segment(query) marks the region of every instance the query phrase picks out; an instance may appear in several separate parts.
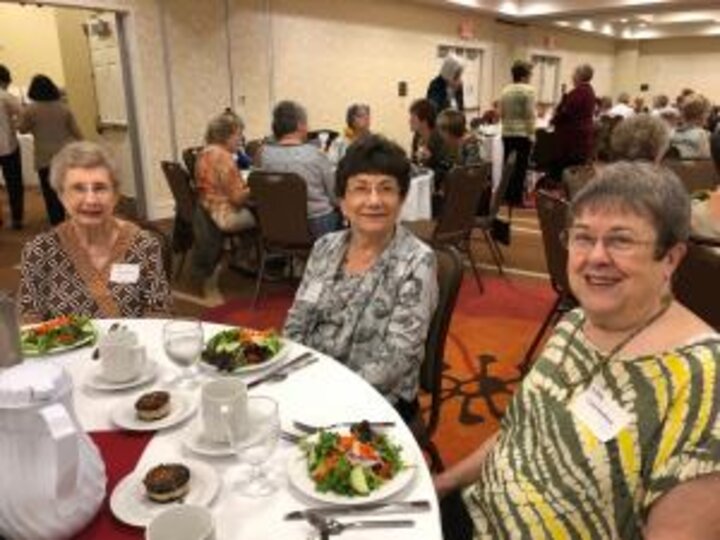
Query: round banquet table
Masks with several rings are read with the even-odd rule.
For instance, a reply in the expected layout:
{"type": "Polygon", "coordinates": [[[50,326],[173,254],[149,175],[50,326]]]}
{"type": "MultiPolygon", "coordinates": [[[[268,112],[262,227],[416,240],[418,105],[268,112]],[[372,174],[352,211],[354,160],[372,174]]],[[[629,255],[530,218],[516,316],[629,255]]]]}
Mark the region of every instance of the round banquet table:
{"type": "MultiPolygon", "coordinates": [[[[393,500],[428,499],[431,504],[431,512],[366,516],[371,518],[415,519],[415,527],[404,529],[348,530],[341,535],[347,539],[418,539],[429,540],[442,538],[437,500],[431,479],[420,450],[411,433],[391,406],[377,391],[358,376],[329,357],[316,353],[318,361],[291,374],[284,381],[262,384],[249,390],[249,395],[268,395],[278,400],[283,429],[290,430],[295,419],[316,425],[324,425],[334,421],[375,420],[394,420],[397,426],[392,433],[405,450],[410,462],[417,464],[413,480],[393,500]]],[[[282,439],[268,464],[273,471],[280,474],[281,482],[279,490],[270,496],[253,499],[241,495],[233,486],[233,470],[237,471],[239,463],[235,458],[208,458],[191,453],[181,442],[200,416],[197,411],[194,417],[179,425],[155,434],[145,448],[136,466],[142,471],[159,463],[187,459],[199,460],[211,465],[221,478],[220,492],[210,507],[216,522],[216,540],[251,540],[307,538],[312,529],[304,520],[287,521],[282,518],[287,512],[324,504],[301,494],[288,483],[285,467],[288,458],[298,449],[282,439]]],[[[79,422],[86,431],[117,430],[110,419],[113,408],[167,382],[180,370],[166,358],[162,343],[162,327],[165,321],[156,319],[119,321],[138,334],[140,343],[146,347],[147,359],[159,363],[159,374],[154,383],[121,392],[104,392],[91,389],[84,383],[97,367],[91,359],[92,349],[85,347],[50,357],[70,371],[74,382],[74,403],[79,422]]],[[[283,357],[290,359],[309,349],[296,343],[289,343],[283,357]]],[[[204,322],[203,327],[206,340],[225,326],[204,322]]],[[[102,335],[114,321],[98,319],[95,323],[102,335]]],[[[201,369],[198,378],[201,383],[218,375],[209,370],[201,369]]],[[[247,382],[264,373],[260,371],[242,376],[247,382]]],[[[364,516],[342,516],[340,520],[364,519],[364,516]]],[[[199,402],[200,384],[191,392],[199,402]]],[[[137,538],[142,536],[139,528],[137,538]]]]}

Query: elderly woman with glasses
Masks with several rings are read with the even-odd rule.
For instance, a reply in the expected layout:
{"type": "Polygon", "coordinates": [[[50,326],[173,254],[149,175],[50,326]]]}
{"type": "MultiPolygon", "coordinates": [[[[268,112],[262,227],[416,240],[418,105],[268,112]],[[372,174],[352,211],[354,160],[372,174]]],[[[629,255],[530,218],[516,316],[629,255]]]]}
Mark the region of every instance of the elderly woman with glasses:
{"type": "Polygon", "coordinates": [[[472,537],[483,538],[711,539],[720,537],[720,335],[672,298],[671,279],[684,254],[689,230],[690,204],[682,184],[671,172],[648,163],[619,163],[603,168],[596,180],[581,190],[571,204],[568,228],[564,237],[568,251],[567,271],[572,291],[580,305],[559,323],[535,365],[518,390],[505,415],[500,432],[463,461],[435,478],[436,487],[456,530],[446,538],[472,537]],[[457,530],[463,518],[469,531],[457,530]]]}
{"type": "Polygon", "coordinates": [[[436,263],[433,251],[397,223],[400,210],[409,187],[410,163],[402,148],[380,136],[370,134],[351,145],[337,170],[336,189],[342,212],[350,227],[344,231],[326,235],[316,242],[292,307],[285,322],[284,336],[326,353],[359,374],[384,395],[406,421],[410,422],[419,410],[417,398],[420,366],[424,357],[426,335],[437,301],[436,263]]]}
{"type": "Polygon", "coordinates": [[[37,236],[24,247],[22,254],[19,300],[21,317],[26,322],[36,322],[61,315],[73,314],[107,318],[124,317],[143,317],[168,314],[171,307],[170,289],[163,261],[162,246],[157,237],[130,222],[114,217],[113,212],[119,198],[119,180],[114,162],[104,148],[93,142],[76,142],[65,146],[52,161],[50,179],[53,188],[58,194],[69,219],[53,229],[37,236]]]}

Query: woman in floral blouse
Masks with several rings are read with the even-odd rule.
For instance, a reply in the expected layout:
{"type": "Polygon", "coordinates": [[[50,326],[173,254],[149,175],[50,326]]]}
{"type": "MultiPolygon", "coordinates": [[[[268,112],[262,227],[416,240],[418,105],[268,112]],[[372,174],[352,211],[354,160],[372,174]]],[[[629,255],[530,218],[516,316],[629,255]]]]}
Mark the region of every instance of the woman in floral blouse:
{"type": "Polygon", "coordinates": [[[316,242],[294,302],[285,323],[284,335],[335,358],[363,377],[390,401],[406,421],[410,421],[419,409],[417,399],[419,371],[424,355],[428,327],[437,303],[436,259],[433,251],[396,222],[409,187],[410,164],[402,148],[380,136],[371,135],[353,144],[337,168],[336,190],[344,217],[350,224],[349,230],[328,234],[316,242]]]}

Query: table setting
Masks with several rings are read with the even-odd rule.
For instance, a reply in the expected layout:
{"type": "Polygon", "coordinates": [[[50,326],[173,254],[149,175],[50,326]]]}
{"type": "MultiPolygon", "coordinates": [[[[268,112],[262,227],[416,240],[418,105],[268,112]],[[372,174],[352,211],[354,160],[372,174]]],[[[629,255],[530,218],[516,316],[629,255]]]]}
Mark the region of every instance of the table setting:
{"type": "MultiPolygon", "coordinates": [[[[15,538],[123,538],[181,539],[325,538],[441,538],[437,498],[422,454],[412,435],[390,404],[361,378],[331,358],[270,333],[190,320],[92,320],[98,342],[46,351],[0,373],[0,436],[17,420],[17,394],[6,389],[31,385],[30,396],[37,397],[39,374],[50,371],[51,383],[43,382],[47,394],[60,396],[27,406],[23,417],[39,430],[37,416],[51,427],[40,449],[49,476],[65,486],[75,483],[74,504],[85,509],[76,522],[33,532],[0,504],[0,533],[15,538]],[[62,451],[78,457],[73,467],[53,466],[49,457],[62,451]],[[22,383],[8,381],[15,370],[36,370],[22,375],[22,383]],[[67,411],[63,414],[42,412],[56,406],[67,411]],[[64,381],[59,394],[54,389],[57,381],[64,381]],[[84,481],[78,470],[91,470],[84,481]],[[107,488],[98,495],[98,484],[107,488]]],[[[19,502],[27,505],[45,499],[47,507],[63,508],[62,489],[45,482],[19,502]]],[[[11,492],[20,478],[5,479],[11,492]]],[[[6,445],[21,444],[20,440],[5,437],[6,445]]]]}

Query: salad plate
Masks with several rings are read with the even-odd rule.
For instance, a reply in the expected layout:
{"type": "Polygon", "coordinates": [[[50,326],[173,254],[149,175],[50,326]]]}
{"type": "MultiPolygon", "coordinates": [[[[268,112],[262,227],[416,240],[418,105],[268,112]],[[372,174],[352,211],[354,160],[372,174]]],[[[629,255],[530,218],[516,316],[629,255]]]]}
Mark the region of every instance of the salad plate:
{"type": "Polygon", "coordinates": [[[157,420],[150,421],[140,420],[137,416],[135,408],[135,398],[125,400],[118,404],[111,412],[111,419],[118,426],[125,429],[133,431],[156,431],[169,428],[181,423],[194,414],[197,408],[197,401],[192,395],[182,392],[172,391],[170,394],[171,411],[168,415],[157,420]]]}
{"type": "MultiPolygon", "coordinates": [[[[115,517],[126,524],[138,527],[146,527],[155,516],[171,507],[172,503],[165,504],[152,501],[147,496],[143,481],[145,471],[136,470],[129,474],[118,483],[110,497],[110,508],[115,517]]],[[[183,459],[183,464],[190,468],[190,488],[188,494],[183,498],[183,503],[208,507],[220,490],[220,480],[214,469],[210,466],[201,462],[183,459]]]]}
{"type": "Polygon", "coordinates": [[[206,371],[225,374],[244,374],[266,369],[276,364],[283,359],[286,348],[284,341],[274,330],[259,331],[243,328],[234,328],[228,330],[224,330],[214,335],[207,343],[202,353],[200,364],[206,371]]]}
{"type": "Polygon", "coordinates": [[[305,496],[324,503],[343,506],[382,501],[399,493],[413,480],[416,467],[408,463],[406,453],[403,448],[396,444],[388,434],[369,431],[372,436],[364,438],[364,442],[357,437],[354,429],[322,431],[307,438],[299,447],[288,461],[288,477],[291,485],[305,496]]]}
{"type": "Polygon", "coordinates": [[[85,381],[85,385],[89,388],[95,390],[112,392],[115,391],[120,391],[137,387],[153,381],[157,377],[158,371],[158,363],[149,360],[145,364],[140,375],[135,378],[128,381],[118,382],[110,381],[102,377],[99,365],[89,369],[89,373],[85,381]]]}
{"type": "Polygon", "coordinates": [[[22,326],[20,333],[21,352],[26,357],[60,353],[94,343],[98,334],[97,330],[89,318],[72,315],[58,317],[37,324],[22,326]]]}

